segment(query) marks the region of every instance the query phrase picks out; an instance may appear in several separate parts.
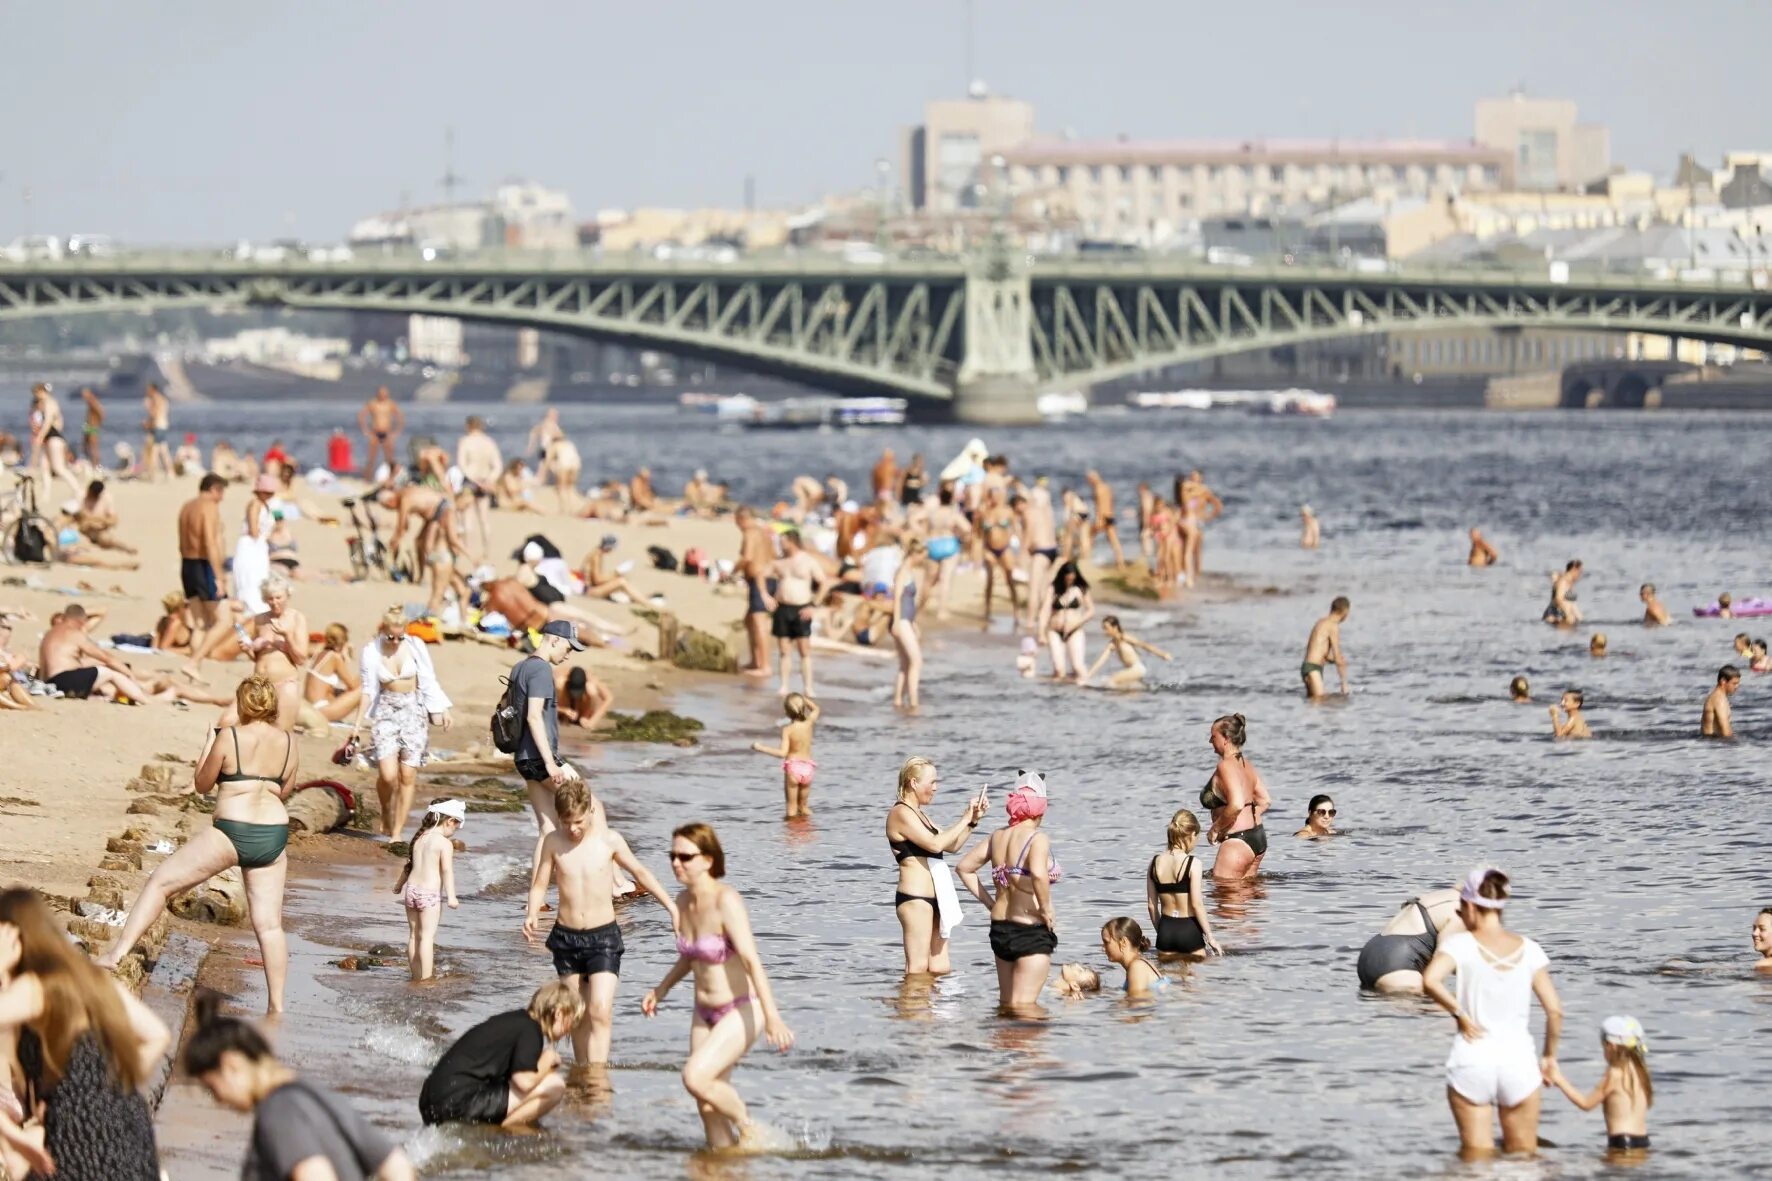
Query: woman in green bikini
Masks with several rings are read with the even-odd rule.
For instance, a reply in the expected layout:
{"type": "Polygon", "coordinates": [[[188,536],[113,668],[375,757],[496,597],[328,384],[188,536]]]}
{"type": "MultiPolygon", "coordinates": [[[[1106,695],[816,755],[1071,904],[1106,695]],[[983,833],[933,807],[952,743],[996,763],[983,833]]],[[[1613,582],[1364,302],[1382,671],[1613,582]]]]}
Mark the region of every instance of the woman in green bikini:
{"type": "Polygon", "coordinates": [[[288,956],[282,921],[288,819],[283,800],[295,778],[298,762],[290,733],[277,725],[278,691],[268,678],[256,673],[242,681],[235,694],[240,724],[219,730],[196,770],[194,788],[200,794],[216,793],[213,829],[198,833],[156,868],[130,911],[118,940],[97,961],[102,968],[113,969],[162,913],[168,900],[235,865],[243,870],[248,906],[265,970],[269,1013],[282,1012],[288,956]]]}

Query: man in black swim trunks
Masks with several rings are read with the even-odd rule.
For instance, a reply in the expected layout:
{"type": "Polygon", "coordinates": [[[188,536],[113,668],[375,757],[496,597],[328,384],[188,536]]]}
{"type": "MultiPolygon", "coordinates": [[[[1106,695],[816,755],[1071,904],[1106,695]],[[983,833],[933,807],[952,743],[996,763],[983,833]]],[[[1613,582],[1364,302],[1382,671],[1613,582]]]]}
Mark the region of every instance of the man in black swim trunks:
{"type": "MultiPolygon", "coordinates": [[[[156,694],[135,680],[126,664],[93,643],[87,631],[88,615],[80,605],[74,603],[55,616],[41,641],[39,654],[40,676],[67,697],[83,699],[94,695],[115,700],[120,694],[137,703],[156,698],[156,694]]],[[[174,694],[169,690],[160,696],[169,700],[174,694]]]]}
{"type": "Polygon", "coordinates": [[[220,590],[225,552],[219,508],[228,482],[218,474],[208,473],[200,481],[198,495],[181,507],[178,517],[177,529],[181,566],[181,586],[186,599],[192,606],[198,630],[192,636],[191,649],[193,653],[207,651],[206,641],[218,625],[218,604],[222,598],[220,590]]]}
{"type": "Polygon", "coordinates": [[[827,589],[830,580],[822,564],[807,551],[797,530],[789,529],[780,536],[785,554],[771,565],[775,583],[766,592],[765,601],[773,617],[772,634],[778,642],[781,665],[781,694],[789,693],[793,650],[797,650],[802,667],[802,691],[808,696],[814,696],[812,659],[810,649],[814,608],[827,589]]]}

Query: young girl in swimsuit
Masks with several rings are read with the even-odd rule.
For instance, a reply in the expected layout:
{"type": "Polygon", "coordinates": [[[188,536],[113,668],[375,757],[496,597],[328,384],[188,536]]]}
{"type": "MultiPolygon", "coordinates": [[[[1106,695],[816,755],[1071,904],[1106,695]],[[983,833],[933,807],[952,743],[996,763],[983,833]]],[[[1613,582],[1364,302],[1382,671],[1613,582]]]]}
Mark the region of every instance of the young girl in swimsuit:
{"type": "Polygon", "coordinates": [[[1058,569],[1046,593],[1041,613],[1041,626],[1037,629],[1045,635],[1052,663],[1052,678],[1062,679],[1068,676],[1080,683],[1086,676],[1086,641],[1084,628],[1093,615],[1093,605],[1087,582],[1074,562],[1065,562],[1058,569]]]}
{"type": "Polygon", "coordinates": [[[1103,625],[1109,644],[1078,683],[1085,684],[1093,678],[1110,656],[1118,656],[1124,667],[1109,678],[1108,687],[1116,689],[1131,689],[1141,685],[1148,672],[1137,654],[1142,650],[1170,662],[1171,655],[1124,632],[1117,617],[1112,615],[1104,617],[1103,625]]]}
{"type": "Polygon", "coordinates": [[[1110,919],[1102,928],[1100,935],[1103,951],[1107,958],[1125,972],[1124,991],[1128,997],[1147,997],[1168,987],[1169,982],[1145,956],[1149,944],[1139,924],[1129,916],[1110,919]]]}
{"type": "Polygon", "coordinates": [[[782,728],[780,746],[767,746],[760,742],[752,744],[752,750],[782,760],[783,787],[786,804],[785,819],[810,816],[808,797],[816,765],[811,757],[812,749],[813,727],[820,714],[819,706],[810,698],[796,692],[787,695],[783,702],[784,712],[790,721],[782,728]]]}
{"type": "Polygon", "coordinates": [[[677,939],[678,959],[659,984],[642,998],[641,1009],[649,1017],[656,1015],[660,1002],[675,984],[693,973],[695,994],[689,1055],[682,1072],[685,1087],[697,1102],[709,1148],[755,1145],[757,1134],[745,1104],[730,1081],[733,1070],[762,1032],[776,1049],[786,1052],[795,1039],[779,1014],[757,948],[744,903],[736,891],[722,882],[726,863],[720,842],[710,825],[695,822],[674,830],[670,858],[674,876],[686,887],[676,900],[680,919],[677,939]]]}
{"type": "Polygon", "coordinates": [[[1241,714],[1221,717],[1212,723],[1209,741],[1220,760],[1200,796],[1202,805],[1212,810],[1214,818],[1207,842],[1220,846],[1212,874],[1219,881],[1250,879],[1257,874],[1268,845],[1262,820],[1272,801],[1258,771],[1247,760],[1242,751],[1246,735],[1246,722],[1241,714]]]}
{"type": "Polygon", "coordinates": [[[465,806],[461,800],[442,800],[431,803],[411,843],[407,862],[393,890],[404,906],[409,926],[408,953],[410,979],[415,982],[429,979],[434,975],[435,939],[444,899],[451,910],[460,907],[454,885],[452,839],[465,819],[465,806]]]}
{"type": "Polygon", "coordinates": [[[1584,1095],[1556,1068],[1547,1077],[1573,1103],[1584,1112],[1603,1104],[1608,1138],[1608,1149],[1613,1152],[1640,1152],[1651,1147],[1646,1123],[1648,1110],[1653,1102],[1653,1087],[1646,1061],[1647,1049],[1643,1028],[1634,1017],[1614,1016],[1606,1019],[1602,1026],[1601,1038],[1607,1071],[1593,1091],[1584,1095]]]}

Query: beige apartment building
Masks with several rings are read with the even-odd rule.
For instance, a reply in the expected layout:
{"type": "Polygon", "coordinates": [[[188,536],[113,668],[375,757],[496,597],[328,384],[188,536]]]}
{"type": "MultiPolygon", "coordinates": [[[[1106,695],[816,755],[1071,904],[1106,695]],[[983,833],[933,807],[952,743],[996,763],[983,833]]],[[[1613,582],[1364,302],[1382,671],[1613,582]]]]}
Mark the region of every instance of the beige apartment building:
{"type": "Polygon", "coordinates": [[[1480,100],[1475,107],[1475,140],[1483,146],[1508,153],[1512,157],[1515,186],[1522,191],[1579,191],[1608,175],[1611,166],[1609,132],[1605,126],[1579,123],[1574,101],[1531,98],[1517,90],[1505,98],[1480,100]]]}
{"type": "Polygon", "coordinates": [[[1035,137],[1034,109],[1031,103],[989,94],[981,83],[975,83],[968,98],[960,100],[938,100],[926,103],[924,124],[910,129],[904,137],[901,165],[905,197],[911,209],[932,214],[951,214],[982,207],[994,178],[993,158],[1035,137]]]}

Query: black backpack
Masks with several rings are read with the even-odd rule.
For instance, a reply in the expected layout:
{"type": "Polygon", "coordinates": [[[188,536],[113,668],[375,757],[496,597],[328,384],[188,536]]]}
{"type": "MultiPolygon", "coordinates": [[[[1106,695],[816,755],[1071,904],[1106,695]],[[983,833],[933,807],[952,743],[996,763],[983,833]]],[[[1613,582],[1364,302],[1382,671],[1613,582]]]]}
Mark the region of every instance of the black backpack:
{"type": "Polygon", "coordinates": [[[647,548],[654,569],[662,571],[673,572],[678,569],[678,558],[667,549],[661,546],[654,545],[647,548]]]}
{"type": "Polygon", "coordinates": [[[14,556],[20,563],[44,563],[48,561],[49,544],[47,535],[34,520],[27,518],[20,522],[14,538],[14,556]]]}
{"type": "Polygon", "coordinates": [[[493,744],[497,750],[503,753],[513,753],[519,745],[525,721],[515,702],[516,688],[509,678],[502,678],[505,688],[491,716],[490,727],[493,744]]]}

